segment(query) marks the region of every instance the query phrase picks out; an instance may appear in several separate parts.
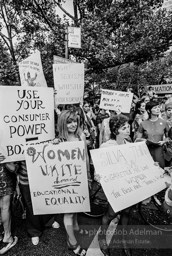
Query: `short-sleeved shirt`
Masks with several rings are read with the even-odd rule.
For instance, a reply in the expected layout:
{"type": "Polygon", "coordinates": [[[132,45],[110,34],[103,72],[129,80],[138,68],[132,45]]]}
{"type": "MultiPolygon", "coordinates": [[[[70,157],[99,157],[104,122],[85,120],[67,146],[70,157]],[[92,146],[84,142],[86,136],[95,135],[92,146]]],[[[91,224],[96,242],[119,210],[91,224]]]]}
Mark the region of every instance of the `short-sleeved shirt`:
{"type": "Polygon", "coordinates": [[[158,142],[163,140],[163,137],[165,133],[166,135],[169,129],[169,127],[168,122],[160,118],[159,117],[156,121],[146,120],[141,123],[139,127],[138,132],[142,133],[143,134],[143,138],[147,139],[154,142],[158,142]]]}

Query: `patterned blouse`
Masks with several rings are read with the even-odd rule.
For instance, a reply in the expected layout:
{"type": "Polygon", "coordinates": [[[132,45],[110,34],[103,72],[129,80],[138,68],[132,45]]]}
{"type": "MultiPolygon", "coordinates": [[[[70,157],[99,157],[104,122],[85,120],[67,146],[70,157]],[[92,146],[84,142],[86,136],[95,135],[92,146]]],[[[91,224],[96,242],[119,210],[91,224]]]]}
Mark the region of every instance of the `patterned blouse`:
{"type": "Polygon", "coordinates": [[[10,171],[6,168],[5,164],[0,164],[0,197],[2,197],[8,195],[13,194],[13,193],[15,186],[15,180],[14,175],[16,174],[10,173],[10,171]]]}

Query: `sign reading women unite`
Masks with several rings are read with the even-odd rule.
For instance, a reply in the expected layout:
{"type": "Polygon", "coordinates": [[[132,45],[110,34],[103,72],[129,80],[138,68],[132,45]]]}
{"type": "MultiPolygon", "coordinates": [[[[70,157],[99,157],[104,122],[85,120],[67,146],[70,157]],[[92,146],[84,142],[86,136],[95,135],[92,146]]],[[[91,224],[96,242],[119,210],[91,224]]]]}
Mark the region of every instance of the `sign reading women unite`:
{"type": "Polygon", "coordinates": [[[84,64],[80,63],[72,63],[66,64],[68,63],[64,64],[53,64],[54,85],[56,94],[55,96],[56,104],[73,104],[83,102],[84,86],[84,64]]]}
{"type": "Polygon", "coordinates": [[[96,173],[100,175],[100,182],[107,197],[110,204],[115,212],[120,211],[137,203],[157,193],[162,190],[166,187],[165,180],[161,175],[165,172],[159,167],[154,165],[154,162],[145,143],[146,142],[140,142],[136,143],[129,143],[124,145],[112,146],[110,147],[91,150],[91,154],[96,173]]]}
{"type": "Polygon", "coordinates": [[[28,173],[31,196],[34,214],[45,214],[66,213],[90,211],[89,195],[88,188],[86,164],[86,154],[83,140],[76,142],[63,142],[57,145],[50,143],[27,146],[25,152],[26,161],[28,173]]]}
{"type": "Polygon", "coordinates": [[[24,150],[23,146],[27,143],[38,142],[54,139],[54,107],[53,88],[28,87],[10,86],[1,86],[0,89],[0,145],[5,153],[6,158],[3,162],[19,161],[24,159],[24,150]]]}
{"type": "Polygon", "coordinates": [[[113,110],[122,112],[127,113],[131,112],[130,111],[133,95],[133,93],[131,93],[127,92],[110,90],[102,89],[100,104],[100,108],[108,110],[113,110]]]}

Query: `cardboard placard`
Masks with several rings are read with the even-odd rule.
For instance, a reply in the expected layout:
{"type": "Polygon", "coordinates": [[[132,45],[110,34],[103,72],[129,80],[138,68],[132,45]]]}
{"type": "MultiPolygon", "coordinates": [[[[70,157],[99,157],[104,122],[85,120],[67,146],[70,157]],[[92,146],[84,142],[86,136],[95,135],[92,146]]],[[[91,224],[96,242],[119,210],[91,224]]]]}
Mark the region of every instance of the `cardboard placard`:
{"type": "Polygon", "coordinates": [[[165,94],[172,93],[172,84],[161,84],[159,85],[151,85],[147,87],[151,87],[150,86],[152,87],[154,92],[157,94],[165,94]]]}
{"type": "Polygon", "coordinates": [[[40,87],[47,87],[47,85],[43,71],[41,59],[41,56],[39,51],[37,51],[21,62],[19,64],[19,71],[21,83],[21,86],[40,87]]]}
{"type": "Polygon", "coordinates": [[[68,27],[68,47],[71,48],[81,48],[81,28],[79,27],[68,27]]]}
{"type": "Polygon", "coordinates": [[[125,113],[129,113],[130,111],[133,95],[133,93],[120,91],[116,91],[103,89],[102,90],[100,104],[100,108],[108,110],[112,110],[119,111],[125,113]]]}
{"type": "Polygon", "coordinates": [[[57,145],[50,144],[42,144],[27,146],[25,152],[31,195],[34,214],[42,214],[65,213],[79,212],[90,211],[89,195],[88,188],[86,165],[86,159],[84,143],[82,140],[77,142],[63,142],[57,145]]]}
{"type": "Polygon", "coordinates": [[[53,64],[54,84],[55,91],[56,93],[55,98],[56,104],[73,104],[83,102],[84,86],[84,64],[78,63],[73,63],[69,64],[53,64]]]}
{"type": "Polygon", "coordinates": [[[120,145],[91,150],[91,155],[95,169],[95,172],[101,176],[100,182],[107,197],[110,204],[115,212],[117,212],[133,205],[157,193],[162,190],[166,187],[164,179],[162,175],[164,171],[159,167],[154,165],[154,162],[145,143],[146,142],[140,142],[136,143],[129,143],[124,145],[120,145]]]}
{"type": "Polygon", "coordinates": [[[39,142],[54,139],[55,134],[54,127],[54,107],[53,88],[30,87],[12,86],[0,86],[0,121],[1,125],[0,130],[0,144],[3,149],[5,153],[6,158],[4,162],[19,161],[24,159],[24,155],[23,153],[24,149],[23,147],[26,143],[39,142]]]}

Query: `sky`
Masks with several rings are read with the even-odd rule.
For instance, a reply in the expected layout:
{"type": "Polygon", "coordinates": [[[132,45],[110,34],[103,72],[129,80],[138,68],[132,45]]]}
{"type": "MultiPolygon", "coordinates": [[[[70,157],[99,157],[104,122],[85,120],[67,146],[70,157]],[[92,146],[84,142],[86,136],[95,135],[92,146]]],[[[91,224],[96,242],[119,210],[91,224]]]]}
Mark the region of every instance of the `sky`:
{"type": "Polygon", "coordinates": [[[168,10],[172,9],[172,0],[164,0],[163,7],[167,8],[167,10],[168,10]]]}
{"type": "MultiPolygon", "coordinates": [[[[73,0],[66,0],[64,4],[62,1],[62,7],[71,14],[73,15],[73,0]]],[[[63,18],[64,12],[61,11],[59,7],[57,7],[57,12],[61,18],[63,18]]]]}

